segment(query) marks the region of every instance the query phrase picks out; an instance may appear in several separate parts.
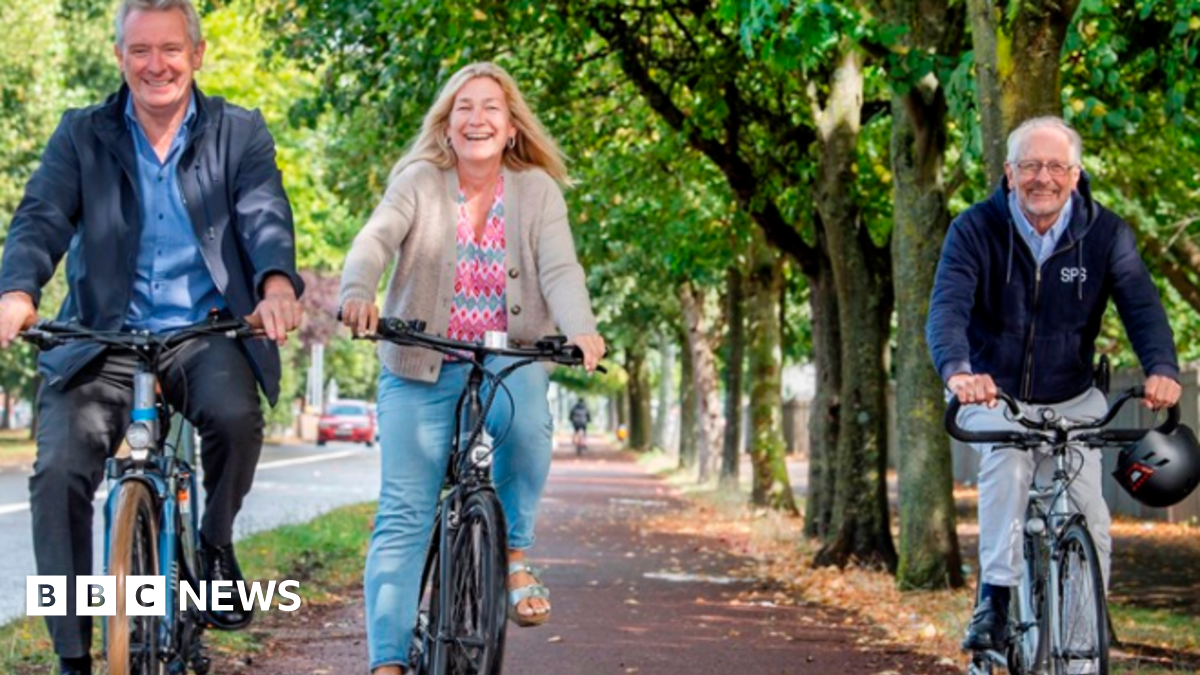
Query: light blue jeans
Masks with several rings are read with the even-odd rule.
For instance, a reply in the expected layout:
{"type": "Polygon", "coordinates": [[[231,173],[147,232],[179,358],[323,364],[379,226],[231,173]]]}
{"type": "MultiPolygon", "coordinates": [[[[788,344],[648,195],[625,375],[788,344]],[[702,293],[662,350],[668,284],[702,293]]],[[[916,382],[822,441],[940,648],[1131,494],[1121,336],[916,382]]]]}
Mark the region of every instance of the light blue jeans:
{"type": "MultiPolygon", "coordinates": [[[[370,669],[397,663],[406,667],[418,607],[420,579],[449,456],[457,402],[466,385],[469,365],[446,363],[436,384],[399,378],[385,368],[379,378],[377,407],[381,441],[382,482],[378,510],[365,568],[365,601],[370,669]]],[[[550,467],[552,444],[552,418],[547,400],[548,372],[537,362],[517,370],[503,382],[511,397],[501,388],[486,419],[485,428],[498,443],[493,458],[493,475],[508,524],[508,548],[525,549],[533,545],[536,515],[550,467]]],[[[514,361],[507,357],[492,357],[485,362],[489,371],[496,372],[514,361]]],[[[491,388],[485,379],[480,400],[486,401],[491,388]]]]}

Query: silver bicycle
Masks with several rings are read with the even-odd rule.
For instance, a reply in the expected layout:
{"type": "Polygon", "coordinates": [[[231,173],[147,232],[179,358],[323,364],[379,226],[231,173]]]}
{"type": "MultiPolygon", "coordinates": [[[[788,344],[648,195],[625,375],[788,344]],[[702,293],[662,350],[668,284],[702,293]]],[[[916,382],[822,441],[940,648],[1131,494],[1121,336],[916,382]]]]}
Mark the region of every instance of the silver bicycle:
{"type": "MultiPolygon", "coordinates": [[[[1061,417],[1050,407],[1028,412],[1004,392],[997,395],[1007,408],[1007,417],[1023,426],[1025,430],[967,431],[956,423],[961,404],[955,398],[946,411],[945,426],[951,436],[963,442],[989,444],[1028,451],[1043,450],[1055,464],[1050,484],[1033,483],[1030,490],[1023,535],[1024,573],[1020,584],[1011,595],[1007,645],[1002,651],[973,652],[969,671],[970,675],[990,675],[995,667],[1004,667],[1013,675],[1106,675],[1109,671],[1109,639],[1106,594],[1098,554],[1084,518],[1068,497],[1068,488],[1076,475],[1071,458],[1081,447],[1118,449],[1141,439],[1149,429],[1105,429],[1129,400],[1144,397],[1142,386],[1121,392],[1101,419],[1081,422],[1061,417]]],[[[1171,407],[1166,421],[1156,430],[1169,434],[1179,423],[1178,407],[1171,407]]]]}

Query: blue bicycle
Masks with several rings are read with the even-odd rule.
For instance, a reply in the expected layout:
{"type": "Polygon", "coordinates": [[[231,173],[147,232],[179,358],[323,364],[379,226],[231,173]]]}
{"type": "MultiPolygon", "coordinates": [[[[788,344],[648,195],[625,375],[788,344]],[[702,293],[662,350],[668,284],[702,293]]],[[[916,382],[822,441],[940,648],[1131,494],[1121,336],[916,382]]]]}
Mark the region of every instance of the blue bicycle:
{"type": "Polygon", "coordinates": [[[105,650],[109,675],[183,675],[190,669],[197,675],[205,675],[211,668],[200,638],[209,621],[194,605],[181,612],[180,580],[197,589],[200,571],[199,510],[197,502],[196,449],[190,424],[180,424],[174,439],[170,438],[172,410],[159,388],[160,357],[169,349],[197,338],[216,335],[234,339],[261,336],[260,332],[241,319],[215,319],[163,333],[95,331],[70,323],[42,322],[23,332],[21,337],[44,351],[69,342],[92,342],[139,356],[132,389],[133,403],[130,423],[125,434],[128,456],[107,458],[105,472],[110,488],[105,508],[105,574],[116,576],[117,613],[104,622],[105,650]],[[127,613],[125,581],[127,576],[163,576],[167,579],[165,616],[140,616],[127,613]]]}

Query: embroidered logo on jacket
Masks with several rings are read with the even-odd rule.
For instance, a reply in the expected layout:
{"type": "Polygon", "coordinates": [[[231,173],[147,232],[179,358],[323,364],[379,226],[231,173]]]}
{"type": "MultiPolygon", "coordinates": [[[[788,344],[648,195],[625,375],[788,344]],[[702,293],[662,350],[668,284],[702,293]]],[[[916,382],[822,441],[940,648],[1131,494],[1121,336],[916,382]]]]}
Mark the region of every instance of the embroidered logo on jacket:
{"type": "Polygon", "coordinates": [[[1087,270],[1083,267],[1065,267],[1061,269],[1061,281],[1064,283],[1072,283],[1076,281],[1086,282],[1087,278],[1087,270]]]}

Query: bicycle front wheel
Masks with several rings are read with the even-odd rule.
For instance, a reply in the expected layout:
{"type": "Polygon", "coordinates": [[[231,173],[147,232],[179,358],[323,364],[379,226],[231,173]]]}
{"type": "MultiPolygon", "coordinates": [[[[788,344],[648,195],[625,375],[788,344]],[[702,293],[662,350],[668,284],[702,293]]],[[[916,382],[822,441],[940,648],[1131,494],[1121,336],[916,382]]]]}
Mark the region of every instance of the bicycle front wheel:
{"type": "Polygon", "coordinates": [[[1055,675],[1107,675],[1109,658],[1106,600],[1098,554],[1090,534],[1083,523],[1075,522],[1068,525],[1059,543],[1060,549],[1058,587],[1055,591],[1058,595],[1058,638],[1053,657],[1055,675]]]}
{"type": "Polygon", "coordinates": [[[500,503],[493,492],[486,490],[470,494],[463,503],[459,517],[459,526],[453,537],[447,552],[449,568],[448,603],[449,634],[444,636],[448,675],[500,675],[504,648],[507,609],[506,584],[506,525],[500,503]]]}
{"type": "MultiPolygon", "coordinates": [[[[1050,560],[1046,538],[1042,535],[1026,533],[1023,542],[1024,562],[1023,577],[1020,584],[1013,589],[1009,613],[1010,626],[1007,664],[1010,675],[1031,675],[1037,672],[1040,664],[1044,663],[1044,656],[1047,645],[1046,581],[1048,577],[1050,560]]],[[[1026,519],[1041,517],[1031,513],[1026,519]]]]}
{"type": "Polygon", "coordinates": [[[158,556],[157,545],[159,526],[155,501],[147,485],[139,480],[127,480],[118,484],[115,506],[110,527],[108,573],[116,577],[117,614],[107,618],[107,634],[106,656],[109,675],[162,675],[166,667],[159,657],[159,617],[128,615],[126,605],[126,580],[128,576],[158,575],[158,556]]]}

